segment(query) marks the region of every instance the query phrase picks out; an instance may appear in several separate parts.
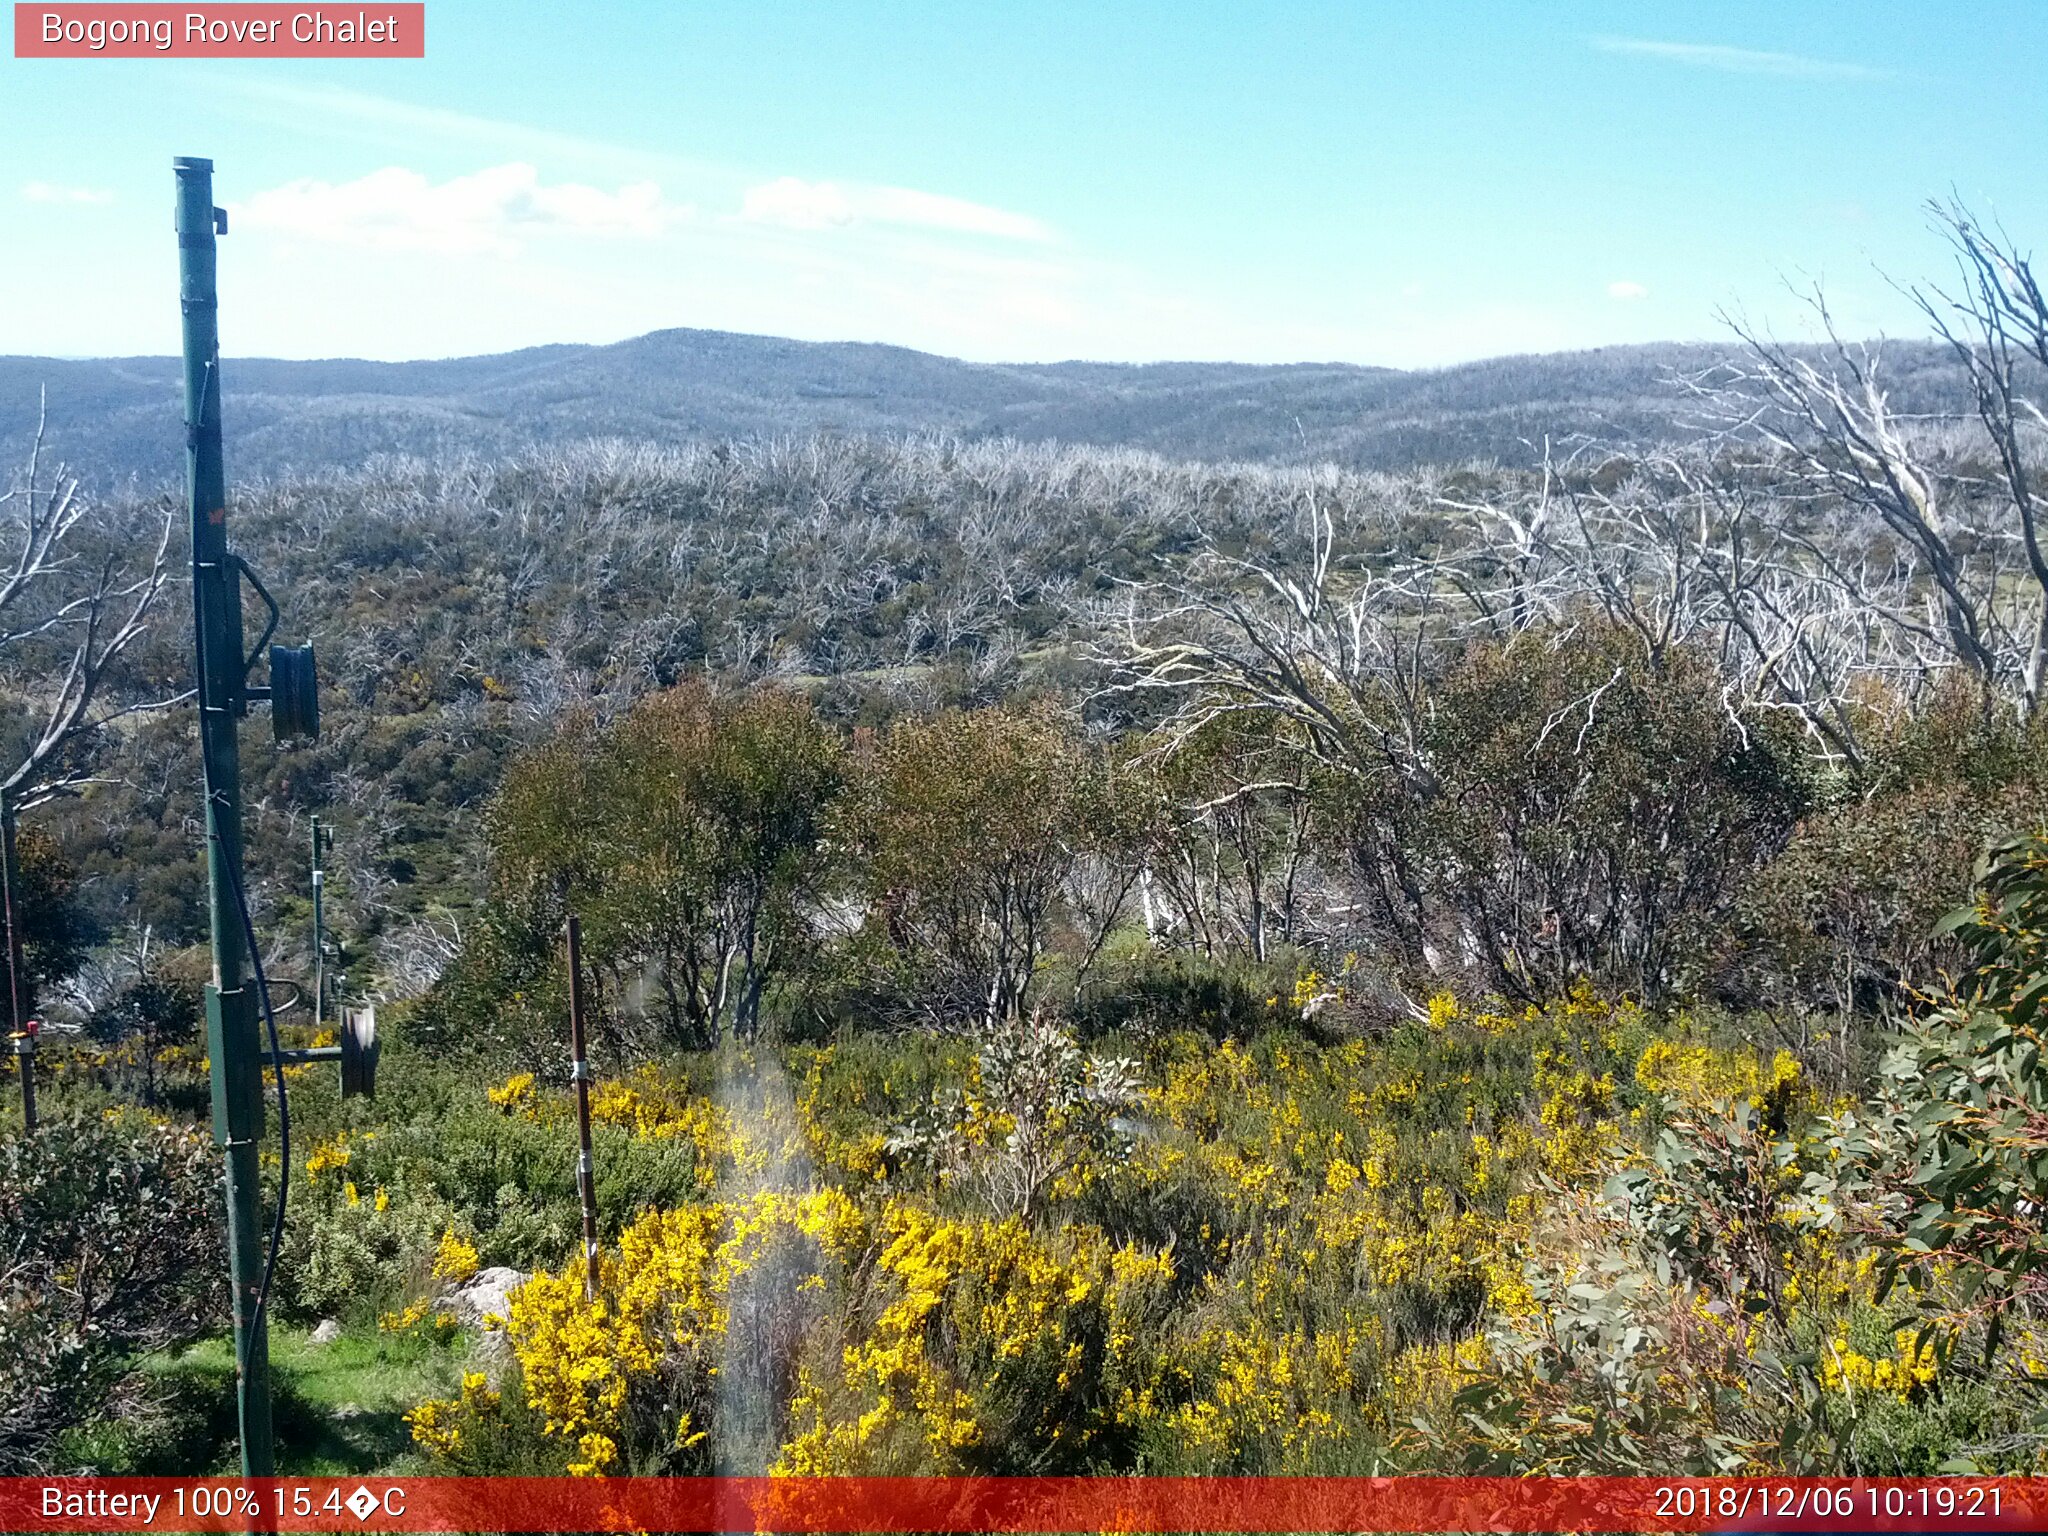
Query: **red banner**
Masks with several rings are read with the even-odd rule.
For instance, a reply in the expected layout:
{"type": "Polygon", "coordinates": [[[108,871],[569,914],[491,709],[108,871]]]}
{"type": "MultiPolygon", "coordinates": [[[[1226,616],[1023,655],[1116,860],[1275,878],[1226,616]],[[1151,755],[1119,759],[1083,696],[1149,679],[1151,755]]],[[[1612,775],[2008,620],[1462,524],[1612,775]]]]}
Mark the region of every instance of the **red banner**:
{"type": "Polygon", "coordinates": [[[157,3],[15,3],[14,49],[16,58],[333,57],[424,58],[425,7],[424,3],[377,3],[295,5],[264,3],[174,5],[157,3]]]}
{"type": "Polygon", "coordinates": [[[1116,1532],[1872,1532],[2048,1530],[2048,1479],[1324,1478],[1004,1478],[572,1479],[444,1478],[100,1479],[0,1479],[0,1528],[12,1532],[521,1532],[572,1531],[845,1533],[1116,1532]]]}

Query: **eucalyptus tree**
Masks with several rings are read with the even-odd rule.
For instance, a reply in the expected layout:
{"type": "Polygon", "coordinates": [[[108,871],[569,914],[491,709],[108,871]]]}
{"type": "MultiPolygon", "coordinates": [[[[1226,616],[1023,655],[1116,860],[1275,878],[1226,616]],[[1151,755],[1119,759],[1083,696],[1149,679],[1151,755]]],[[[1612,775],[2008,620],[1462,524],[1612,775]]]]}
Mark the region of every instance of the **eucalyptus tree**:
{"type": "MultiPolygon", "coordinates": [[[[582,917],[587,953],[600,975],[599,999],[616,1019],[643,989],[674,1044],[703,1047],[732,1034],[751,1039],[761,1028],[769,988],[805,940],[821,893],[826,809],[844,772],[839,741],[799,697],[764,686],[729,696],[698,680],[646,698],[608,727],[571,721],[558,738],[515,762],[490,815],[494,899],[487,933],[477,933],[473,959],[500,968],[503,991],[546,971],[560,920],[572,910],[582,917]]],[[[457,981],[472,988],[489,979],[470,976],[457,981]]]]}
{"type": "Polygon", "coordinates": [[[989,1028],[1028,1016],[1039,991],[1041,963],[1062,936],[1084,974],[1121,915],[1138,877],[1134,832],[1120,797],[1124,780],[1069,725],[1047,709],[986,708],[907,718],[860,746],[850,792],[834,810],[835,833],[860,904],[860,941],[877,981],[912,1017],[943,1026],[989,1028]]]}

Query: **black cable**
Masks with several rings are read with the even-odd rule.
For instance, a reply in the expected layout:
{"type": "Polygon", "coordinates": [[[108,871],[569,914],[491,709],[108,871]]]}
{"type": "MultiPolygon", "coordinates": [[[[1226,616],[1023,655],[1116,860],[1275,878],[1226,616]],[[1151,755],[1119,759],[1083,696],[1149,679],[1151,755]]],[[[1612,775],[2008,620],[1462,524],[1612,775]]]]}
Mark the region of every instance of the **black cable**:
{"type": "Polygon", "coordinates": [[[266,1024],[279,1104],[280,1156],[280,1182],[265,1265],[251,1322],[251,1333],[262,1326],[281,1248],[289,1192],[291,1159],[288,1096],[278,1030],[260,955],[259,945],[239,872],[229,860],[222,860],[247,946],[258,999],[266,1024]]]}

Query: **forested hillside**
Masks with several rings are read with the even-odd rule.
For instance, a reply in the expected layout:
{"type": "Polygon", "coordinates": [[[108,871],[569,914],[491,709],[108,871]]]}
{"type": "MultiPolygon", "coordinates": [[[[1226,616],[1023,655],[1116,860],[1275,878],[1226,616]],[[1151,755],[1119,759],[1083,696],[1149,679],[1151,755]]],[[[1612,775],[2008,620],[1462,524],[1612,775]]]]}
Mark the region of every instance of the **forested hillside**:
{"type": "MultiPolygon", "coordinates": [[[[360,464],[374,454],[501,456],[600,437],[671,444],[763,435],[942,433],[970,440],[998,438],[1144,448],[1186,460],[1315,463],[1390,470],[1476,459],[1526,465],[1540,440],[1589,434],[1645,442],[1683,441],[1698,434],[1671,375],[1702,370],[1729,350],[1721,346],[1615,348],[1555,356],[1502,358],[1420,373],[1328,363],[1269,367],[1209,363],[981,365],[880,345],[807,343],[706,331],[671,330],[607,346],[552,346],[492,357],[397,363],[226,359],[229,460],[237,474],[277,478],[360,464]]],[[[0,462],[24,455],[41,391],[47,389],[52,446],[100,485],[174,483],[182,383],[176,359],[62,360],[0,357],[0,462]]],[[[1955,410],[1967,403],[1960,375],[1944,352],[1923,343],[1893,347],[1890,378],[1900,412],[1955,410]]]]}

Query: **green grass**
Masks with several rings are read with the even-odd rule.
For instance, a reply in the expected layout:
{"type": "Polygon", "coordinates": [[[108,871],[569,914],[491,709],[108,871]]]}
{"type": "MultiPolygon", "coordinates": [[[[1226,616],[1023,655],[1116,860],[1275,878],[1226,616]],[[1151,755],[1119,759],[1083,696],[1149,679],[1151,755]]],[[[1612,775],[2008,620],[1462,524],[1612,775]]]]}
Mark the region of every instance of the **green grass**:
{"type": "MultiPolygon", "coordinates": [[[[459,1383],[465,1352],[457,1336],[437,1338],[350,1333],[329,1345],[315,1345],[301,1329],[274,1329],[271,1338],[273,1415],[278,1472],[313,1476],[411,1470],[411,1440],[403,1415],[423,1398],[451,1394],[459,1383]]],[[[110,1475],[184,1475],[238,1471],[233,1344],[224,1336],[206,1340],[177,1355],[149,1361],[142,1372],[146,1405],[140,1412],[83,1431],[67,1449],[67,1461],[110,1475]]]]}

